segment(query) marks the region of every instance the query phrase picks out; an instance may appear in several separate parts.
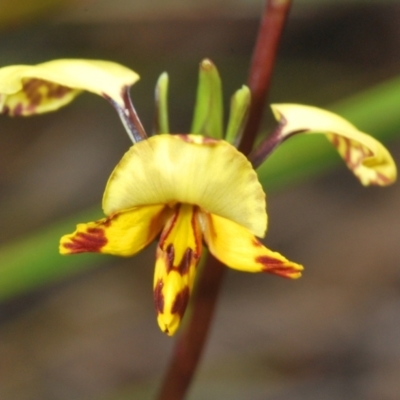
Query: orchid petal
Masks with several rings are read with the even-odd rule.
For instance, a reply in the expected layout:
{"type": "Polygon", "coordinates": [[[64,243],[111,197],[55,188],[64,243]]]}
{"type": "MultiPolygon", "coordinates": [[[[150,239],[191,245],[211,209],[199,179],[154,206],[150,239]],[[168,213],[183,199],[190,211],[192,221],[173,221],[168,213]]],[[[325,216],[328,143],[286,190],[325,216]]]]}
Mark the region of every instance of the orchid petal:
{"type": "Polygon", "coordinates": [[[210,252],[220,261],[227,266],[234,269],[246,272],[266,272],[278,275],[283,277],[295,279],[301,277],[302,266],[288,260],[279,253],[271,251],[260,243],[245,227],[241,226],[234,222],[216,215],[202,213],[201,216],[204,238],[210,252]]]}
{"type": "Polygon", "coordinates": [[[148,206],[133,208],[114,214],[106,218],[97,221],[84,224],[78,224],[75,232],[71,234],[63,236],[60,242],[60,253],[65,255],[86,252],[94,252],[124,256],[132,256],[141,250],[151,242],[162,229],[169,211],[162,205],[148,206]]]}
{"type": "Polygon", "coordinates": [[[125,209],[148,204],[170,204],[183,203],[196,205],[209,212],[230,219],[247,228],[257,236],[264,236],[267,223],[267,215],[265,209],[265,195],[258,180],[257,175],[244,155],[227,142],[215,140],[196,135],[159,135],[138,143],[126,153],[111,175],[103,197],[103,208],[106,215],[125,209]]]}
{"type": "Polygon", "coordinates": [[[202,248],[202,237],[199,223],[196,217],[197,212],[194,206],[181,204],[183,205],[177,205],[174,213],[170,218],[165,226],[161,235],[157,249],[155,274],[154,275],[154,301],[157,313],[157,319],[161,330],[169,335],[173,335],[178,327],[183,316],[192,290],[195,275],[196,267],[200,259],[202,248]]]}
{"type": "Polygon", "coordinates": [[[99,95],[111,100],[120,107],[125,107],[123,96],[125,90],[140,78],[137,74],[124,66],[111,62],[98,60],[70,59],[58,59],[33,66],[25,65],[17,65],[0,68],[0,113],[5,113],[14,116],[20,115],[24,116],[53,111],[71,102],[81,91],[85,90],[99,95]]]}
{"type": "Polygon", "coordinates": [[[393,183],[396,179],[397,172],[395,164],[388,150],[379,142],[369,135],[360,131],[353,125],[341,117],[331,112],[314,107],[294,104],[275,104],[271,106],[276,119],[281,122],[281,129],[279,135],[279,140],[282,141],[288,137],[296,133],[318,134],[324,133],[330,142],[334,145],[349,168],[361,182],[364,186],[371,185],[377,185],[384,186],[393,183]]]}

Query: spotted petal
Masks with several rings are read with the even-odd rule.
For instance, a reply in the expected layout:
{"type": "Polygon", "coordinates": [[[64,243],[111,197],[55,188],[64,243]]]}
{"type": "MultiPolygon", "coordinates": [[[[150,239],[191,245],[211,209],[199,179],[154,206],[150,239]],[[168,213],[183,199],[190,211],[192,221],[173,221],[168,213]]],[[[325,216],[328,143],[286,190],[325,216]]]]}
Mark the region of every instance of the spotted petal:
{"type": "Polygon", "coordinates": [[[282,128],[279,136],[279,140],[283,140],[291,135],[299,132],[309,134],[324,133],[330,142],[335,146],[339,153],[346,163],[363,185],[377,185],[384,186],[393,183],[396,179],[397,172],[395,164],[389,152],[382,144],[372,137],[360,131],[353,125],[341,117],[331,112],[314,107],[295,104],[275,104],[271,106],[276,119],[281,122],[282,128]]]}
{"type": "Polygon", "coordinates": [[[161,330],[169,335],[173,335],[178,327],[183,316],[192,290],[195,274],[196,267],[200,259],[202,248],[202,239],[201,232],[197,216],[198,208],[185,204],[175,206],[175,211],[166,224],[161,235],[157,249],[156,265],[154,277],[154,299],[157,315],[157,319],[161,330]]]}
{"type": "Polygon", "coordinates": [[[63,236],[60,242],[60,254],[72,254],[86,252],[94,252],[124,256],[132,256],[141,250],[150,243],[161,230],[169,213],[163,205],[153,205],[129,209],[112,215],[101,220],[84,224],[78,224],[75,232],[71,234],[63,236]]]}
{"type": "Polygon", "coordinates": [[[196,205],[207,211],[234,221],[247,228],[257,236],[264,236],[266,228],[267,218],[265,207],[265,195],[254,171],[246,157],[227,142],[196,135],[159,135],[138,143],[126,153],[111,175],[103,197],[103,208],[106,215],[125,209],[146,204],[170,204],[183,203],[196,205]]]}
{"type": "Polygon", "coordinates": [[[264,246],[245,228],[232,221],[219,216],[202,214],[204,230],[204,238],[211,253],[224,264],[231,268],[246,272],[266,272],[293,279],[300,277],[303,269],[301,265],[291,262],[278,253],[270,250],[264,246]]]}
{"type": "Polygon", "coordinates": [[[29,115],[53,111],[67,104],[75,98],[80,92],[85,90],[102,96],[112,100],[120,106],[124,108],[123,91],[139,79],[137,74],[124,66],[111,62],[98,60],[60,59],[32,66],[26,65],[17,65],[0,68],[0,113],[5,113],[13,116],[22,115],[29,115]]]}

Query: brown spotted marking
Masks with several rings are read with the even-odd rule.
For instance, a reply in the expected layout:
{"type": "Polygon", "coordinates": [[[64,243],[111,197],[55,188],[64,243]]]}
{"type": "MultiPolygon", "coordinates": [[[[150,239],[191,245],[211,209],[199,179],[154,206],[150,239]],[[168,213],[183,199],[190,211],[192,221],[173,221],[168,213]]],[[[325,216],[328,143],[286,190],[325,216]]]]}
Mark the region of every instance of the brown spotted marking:
{"type": "Polygon", "coordinates": [[[347,164],[351,169],[355,169],[361,165],[365,158],[372,156],[373,154],[370,150],[361,144],[348,138],[342,137],[335,135],[330,135],[330,141],[339,152],[347,164]],[[341,144],[342,146],[345,149],[341,149],[341,144]],[[353,154],[353,159],[351,158],[353,154]]]}
{"type": "Polygon", "coordinates": [[[168,245],[165,251],[166,259],[166,270],[167,274],[171,272],[174,268],[174,266],[175,252],[174,247],[172,243],[168,245]]]}
{"type": "Polygon", "coordinates": [[[379,172],[375,171],[376,175],[376,180],[371,181],[370,183],[373,184],[378,185],[382,184],[383,185],[387,185],[391,183],[393,181],[386,176],[379,172]]]}
{"type": "Polygon", "coordinates": [[[192,229],[195,235],[196,243],[196,248],[192,249],[188,247],[185,251],[183,256],[178,265],[175,264],[175,251],[173,243],[168,244],[165,250],[163,249],[165,240],[174,226],[179,214],[180,210],[180,205],[178,204],[172,220],[169,226],[167,231],[164,231],[160,239],[159,246],[164,255],[166,263],[166,270],[167,274],[174,270],[178,272],[182,276],[189,273],[192,262],[194,260],[196,265],[200,257],[201,253],[201,240],[199,240],[198,230],[196,216],[196,212],[193,212],[191,220],[192,229]]]}
{"type": "Polygon", "coordinates": [[[201,136],[202,137],[196,136],[195,138],[190,136],[186,134],[176,134],[173,136],[175,136],[188,143],[201,144],[215,144],[219,141],[217,139],[209,138],[211,137],[201,136]]]}
{"type": "Polygon", "coordinates": [[[198,259],[199,257],[193,254],[193,250],[191,248],[187,248],[179,264],[177,265],[174,264],[175,260],[175,253],[173,244],[172,243],[167,246],[165,253],[164,251],[166,263],[166,271],[168,275],[173,270],[177,272],[182,276],[188,273],[191,265],[192,257],[198,259]]]}
{"type": "Polygon", "coordinates": [[[10,111],[10,115],[16,116],[20,116],[23,112],[24,111],[23,106],[21,103],[19,103],[15,105],[15,107],[11,110],[10,111]]]}
{"type": "Polygon", "coordinates": [[[39,79],[34,78],[29,80],[28,80],[23,83],[23,91],[31,106],[36,106],[43,102],[44,100],[49,99],[58,99],[63,97],[74,89],[47,81],[39,79]]]}
{"type": "Polygon", "coordinates": [[[255,238],[253,238],[252,241],[253,246],[258,247],[263,247],[262,243],[255,238]]]}
{"type": "Polygon", "coordinates": [[[160,278],[155,285],[153,297],[154,299],[155,308],[158,313],[163,313],[164,311],[164,302],[165,304],[164,297],[162,291],[164,284],[163,282],[160,278]]]}
{"type": "Polygon", "coordinates": [[[182,318],[185,312],[189,299],[190,292],[188,287],[186,287],[183,289],[177,294],[171,310],[172,315],[173,314],[177,314],[182,318]]]}
{"type": "Polygon", "coordinates": [[[5,114],[6,115],[10,115],[10,107],[6,105],[4,105],[1,111],[1,113],[5,114]]]}
{"type": "Polygon", "coordinates": [[[300,273],[297,269],[288,266],[283,262],[275,258],[270,257],[266,256],[259,256],[254,260],[258,263],[263,265],[263,272],[270,273],[286,278],[291,278],[291,275],[300,273]]]}
{"type": "Polygon", "coordinates": [[[69,250],[71,254],[86,252],[100,252],[102,248],[106,245],[108,241],[106,237],[103,229],[99,228],[88,228],[86,232],[78,232],[75,236],[70,239],[70,242],[63,244],[63,247],[69,250]]]}

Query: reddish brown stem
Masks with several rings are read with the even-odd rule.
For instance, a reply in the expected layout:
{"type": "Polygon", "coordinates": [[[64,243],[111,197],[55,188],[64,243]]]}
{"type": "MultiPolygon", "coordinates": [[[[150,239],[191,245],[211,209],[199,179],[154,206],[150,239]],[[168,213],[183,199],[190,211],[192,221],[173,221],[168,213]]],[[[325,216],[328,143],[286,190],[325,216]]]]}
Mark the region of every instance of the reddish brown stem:
{"type": "MultiPolygon", "coordinates": [[[[192,314],[185,330],[178,338],[170,363],[159,393],[158,400],[182,400],[185,396],[195,373],[204,348],[226,268],[216,259],[209,255],[197,284],[195,295],[193,299],[192,314]]],[[[252,149],[261,119],[265,98],[268,90],[278,44],[291,2],[290,0],[267,0],[253,56],[249,79],[249,85],[252,92],[252,103],[248,122],[239,149],[247,155],[252,149]]]]}
{"type": "Polygon", "coordinates": [[[251,64],[248,81],[248,85],[251,91],[251,106],[248,119],[241,144],[239,148],[244,154],[248,155],[251,151],[259,129],[263,113],[265,102],[270,85],[273,70],[275,63],[277,51],[281,36],[291,5],[291,0],[268,0],[263,15],[259,30],[251,64]]]}

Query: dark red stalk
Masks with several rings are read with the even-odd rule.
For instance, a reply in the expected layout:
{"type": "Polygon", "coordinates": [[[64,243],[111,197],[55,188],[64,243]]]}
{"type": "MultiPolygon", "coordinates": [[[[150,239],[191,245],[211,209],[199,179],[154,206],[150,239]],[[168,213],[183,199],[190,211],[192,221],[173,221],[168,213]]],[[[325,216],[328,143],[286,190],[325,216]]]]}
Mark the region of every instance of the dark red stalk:
{"type": "Polygon", "coordinates": [[[248,83],[251,93],[251,106],[248,119],[241,144],[238,149],[248,156],[251,151],[258,132],[263,114],[265,102],[268,92],[275,63],[277,51],[281,36],[291,5],[291,0],[268,0],[266,6],[260,26],[254,51],[249,74],[248,83]]]}
{"type": "MultiPolygon", "coordinates": [[[[204,266],[202,273],[198,280],[192,306],[192,314],[184,332],[179,336],[166,374],[159,393],[158,400],[180,400],[184,399],[195,373],[205,345],[226,267],[209,254],[204,266]]],[[[292,0],[267,0],[253,55],[249,78],[249,84],[252,94],[252,102],[249,115],[249,119],[239,149],[247,155],[252,149],[260,124],[265,100],[269,87],[279,41],[290,6],[292,0]]]]}

